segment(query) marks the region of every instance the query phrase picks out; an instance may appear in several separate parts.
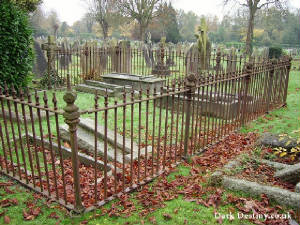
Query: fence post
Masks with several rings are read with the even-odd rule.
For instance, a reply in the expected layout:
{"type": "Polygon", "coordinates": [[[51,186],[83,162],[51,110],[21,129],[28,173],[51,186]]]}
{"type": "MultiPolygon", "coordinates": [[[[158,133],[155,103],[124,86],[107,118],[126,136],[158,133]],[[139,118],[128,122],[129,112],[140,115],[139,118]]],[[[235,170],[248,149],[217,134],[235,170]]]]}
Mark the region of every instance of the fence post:
{"type": "Polygon", "coordinates": [[[273,91],[272,93],[273,86],[272,88],[274,74],[275,70],[275,65],[277,62],[277,60],[276,59],[272,59],[271,62],[271,68],[269,72],[269,79],[267,91],[267,96],[266,109],[266,113],[269,113],[270,109],[270,104],[271,98],[273,91]]]}
{"type": "Polygon", "coordinates": [[[186,94],[186,107],[185,111],[186,117],[185,125],[184,142],[184,156],[183,156],[185,160],[188,160],[189,157],[188,152],[188,148],[189,132],[190,126],[191,108],[191,104],[193,95],[194,95],[196,83],[196,78],[195,74],[190,74],[189,76],[188,74],[186,81],[185,86],[187,90],[185,94],[186,94]]]}
{"type": "Polygon", "coordinates": [[[284,101],[283,107],[286,107],[287,105],[287,101],[286,103],[287,98],[288,86],[289,81],[289,77],[291,66],[292,57],[291,56],[287,56],[288,63],[287,66],[287,73],[285,82],[283,102],[284,101]]]}
{"type": "Polygon", "coordinates": [[[52,65],[54,61],[55,53],[55,51],[57,48],[55,41],[55,37],[53,36],[48,36],[48,42],[41,45],[42,49],[42,50],[47,51],[47,69],[48,85],[48,89],[51,89],[51,79],[50,75],[52,71],[52,65]]]}
{"type": "Polygon", "coordinates": [[[70,138],[70,142],[72,154],[71,156],[72,160],[73,176],[74,183],[75,199],[75,203],[74,208],[76,212],[82,212],[84,209],[81,199],[80,183],[79,164],[78,153],[77,130],[77,126],[80,120],[79,121],[80,116],[79,109],[74,103],[77,97],[77,94],[71,90],[70,80],[69,73],[67,76],[67,87],[68,85],[67,91],[63,97],[64,101],[68,104],[64,107],[64,111],[65,111],[63,115],[65,119],[65,123],[68,124],[69,128],[70,138]]]}
{"type": "Polygon", "coordinates": [[[242,106],[241,123],[243,125],[245,125],[246,121],[246,116],[248,113],[248,109],[247,105],[248,99],[247,95],[248,95],[249,86],[251,78],[252,70],[253,66],[254,65],[250,62],[246,64],[245,73],[246,71],[246,76],[244,77],[245,83],[245,87],[244,92],[242,96],[242,106]]]}

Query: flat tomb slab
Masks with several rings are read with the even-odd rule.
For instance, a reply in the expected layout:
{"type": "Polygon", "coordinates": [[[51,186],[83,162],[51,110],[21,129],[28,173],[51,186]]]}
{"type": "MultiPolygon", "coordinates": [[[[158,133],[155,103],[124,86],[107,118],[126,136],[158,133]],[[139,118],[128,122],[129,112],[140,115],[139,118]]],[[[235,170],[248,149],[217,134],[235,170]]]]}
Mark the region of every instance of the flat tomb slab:
{"type": "MultiPolygon", "coordinates": [[[[70,148],[66,148],[65,146],[61,145],[60,147],[57,143],[53,142],[50,144],[49,140],[46,138],[43,139],[43,142],[42,140],[39,136],[35,136],[35,138],[32,134],[28,134],[29,141],[32,145],[34,143],[38,146],[42,146],[42,143],[46,149],[50,150],[52,145],[52,150],[56,151],[58,155],[60,152],[61,151],[63,158],[70,158],[72,153],[70,148]]],[[[89,166],[90,165],[94,166],[95,162],[94,158],[88,155],[78,152],[78,157],[80,162],[84,164],[89,166]]],[[[98,160],[97,160],[96,164],[98,169],[103,170],[104,170],[105,167],[103,162],[98,160]]],[[[109,165],[107,165],[107,170],[109,171],[113,168],[109,165]]],[[[23,140],[23,142],[26,138],[24,134],[23,140]]]]}
{"type": "MultiPolygon", "coordinates": [[[[84,149],[94,154],[95,148],[94,121],[89,119],[82,119],[81,117],[81,122],[78,127],[77,132],[78,144],[79,148],[84,149]]],[[[115,158],[115,150],[116,152],[116,159],[119,163],[123,163],[123,136],[118,134],[117,139],[117,149],[114,148],[114,132],[108,129],[107,141],[108,145],[107,146],[107,156],[109,160],[113,161],[115,158]]],[[[104,128],[100,125],[98,125],[96,139],[97,137],[97,153],[102,156],[104,156],[104,128]]],[[[124,162],[126,163],[130,162],[131,158],[131,143],[129,139],[125,139],[125,143],[124,162]]],[[[66,141],[70,141],[70,137],[67,124],[60,126],[60,137],[66,141]]],[[[138,159],[138,146],[133,142],[132,158],[134,160],[138,159]]],[[[146,148],[140,148],[140,156],[145,155],[146,148]]],[[[149,146],[147,146],[147,152],[148,154],[152,152],[152,148],[149,146]]]]}
{"type": "MultiPolygon", "coordinates": [[[[24,122],[24,120],[23,115],[21,110],[18,110],[18,119],[16,114],[14,111],[14,107],[12,107],[11,114],[11,119],[13,122],[17,122],[19,118],[19,122],[25,123],[24,122]]],[[[32,112],[33,122],[38,121],[38,115],[35,108],[33,108],[33,114],[32,112]]],[[[27,123],[31,123],[31,118],[30,114],[26,109],[25,114],[25,115],[27,123]]],[[[4,109],[4,115],[7,121],[10,121],[10,117],[9,110],[4,109]]],[[[42,121],[45,117],[46,119],[46,112],[42,110],[40,112],[40,117],[42,121]]],[[[3,113],[1,109],[0,111],[0,117],[4,118],[3,117],[3,113]]],[[[49,113],[49,117],[53,115],[55,114],[51,112],[49,112],[49,113]]]]}
{"type": "Polygon", "coordinates": [[[161,90],[159,89],[164,86],[165,80],[160,78],[158,78],[153,75],[146,76],[129,74],[116,73],[112,73],[112,74],[103,75],[102,77],[105,82],[118,85],[124,86],[128,85],[132,86],[134,90],[139,90],[141,89],[145,91],[149,88],[150,92],[152,93],[155,87],[157,91],[161,90]]]}
{"type": "MultiPolygon", "coordinates": [[[[131,86],[129,85],[122,86],[108,83],[104,82],[97,81],[91,80],[86,80],[84,84],[80,84],[75,87],[76,90],[82,92],[94,94],[96,94],[96,93],[103,96],[106,94],[110,97],[119,97],[119,98],[123,97],[124,90],[126,93],[130,93],[133,90],[131,86]]],[[[138,93],[137,91],[134,91],[134,97],[137,97],[138,93]]],[[[128,98],[129,97],[131,96],[128,94],[128,98]]]]}

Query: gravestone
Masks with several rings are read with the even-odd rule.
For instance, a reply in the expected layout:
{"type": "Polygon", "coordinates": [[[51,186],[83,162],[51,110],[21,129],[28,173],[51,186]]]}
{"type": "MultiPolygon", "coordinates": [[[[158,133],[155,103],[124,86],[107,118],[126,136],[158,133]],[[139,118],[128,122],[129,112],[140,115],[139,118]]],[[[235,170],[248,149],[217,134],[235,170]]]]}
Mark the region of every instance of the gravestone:
{"type": "Polygon", "coordinates": [[[83,48],[83,51],[81,55],[80,56],[80,64],[82,76],[84,80],[96,79],[96,70],[94,64],[95,66],[95,59],[94,61],[95,55],[94,48],[95,48],[94,44],[91,42],[86,42],[83,48]]]}
{"type": "Polygon", "coordinates": [[[130,41],[121,41],[118,45],[112,48],[111,55],[112,69],[114,72],[123,73],[127,73],[129,74],[131,70],[131,52],[130,41]]]}
{"type": "Polygon", "coordinates": [[[157,61],[155,66],[153,67],[152,72],[153,75],[166,76],[167,76],[171,75],[170,66],[164,62],[165,54],[165,37],[163,37],[162,36],[161,41],[159,45],[159,48],[156,53],[156,59],[157,61]]]}
{"type": "Polygon", "coordinates": [[[43,49],[41,50],[47,51],[47,81],[48,89],[51,89],[52,87],[51,80],[56,78],[57,76],[55,65],[56,57],[56,52],[58,49],[57,45],[56,44],[56,40],[54,36],[48,36],[48,41],[47,43],[43,43],[41,47],[43,49]]]}
{"type": "Polygon", "coordinates": [[[33,66],[33,72],[36,76],[36,78],[40,78],[43,77],[47,69],[47,61],[44,54],[38,41],[34,40],[34,44],[35,58],[33,66]]]}
{"type": "Polygon", "coordinates": [[[63,69],[67,69],[69,65],[72,61],[72,58],[71,49],[70,49],[68,44],[66,40],[63,41],[65,42],[62,42],[60,50],[59,59],[60,68],[63,69]]]}
{"type": "Polygon", "coordinates": [[[152,48],[151,34],[149,31],[147,34],[146,44],[143,44],[142,48],[143,54],[147,67],[152,67],[154,64],[154,58],[152,48]]]}
{"type": "Polygon", "coordinates": [[[199,75],[197,74],[199,74],[198,70],[199,66],[199,54],[197,45],[193,44],[191,44],[189,48],[185,51],[185,58],[186,74],[190,74],[191,73],[199,75]]]}

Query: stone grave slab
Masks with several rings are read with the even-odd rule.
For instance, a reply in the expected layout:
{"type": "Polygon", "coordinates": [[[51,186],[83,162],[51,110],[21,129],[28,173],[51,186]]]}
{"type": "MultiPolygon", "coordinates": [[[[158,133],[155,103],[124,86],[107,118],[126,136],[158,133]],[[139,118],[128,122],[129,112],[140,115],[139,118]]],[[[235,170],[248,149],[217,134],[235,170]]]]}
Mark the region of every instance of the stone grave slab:
{"type": "MultiPolygon", "coordinates": [[[[63,157],[63,158],[67,158],[71,157],[72,151],[71,153],[71,149],[64,146],[62,144],[60,148],[59,148],[58,144],[54,142],[52,142],[52,149],[59,154],[60,149],[63,157]]],[[[95,162],[94,158],[88,155],[87,155],[80,152],[78,154],[79,161],[84,164],[87,165],[94,165],[95,163],[95,162]]],[[[35,140],[35,142],[37,146],[42,146],[42,139],[38,136],[37,136],[34,138],[32,134],[28,134],[28,137],[31,144],[33,144],[35,140]]],[[[43,139],[44,148],[49,149],[50,149],[50,143],[48,139],[46,138],[43,139]]],[[[98,160],[96,163],[97,165],[97,168],[101,170],[104,170],[104,164],[103,162],[98,160]]],[[[111,165],[107,165],[107,169],[109,172],[112,168],[112,166],[111,165]]],[[[24,134],[23,140],[25,140],[25,136],[24,134]]]]}
{"type": "MultiPolygon", "coordinates": [[[[87,150],[93,154],[95,150],[95,139],[94,120],[81,118],[78,127],[77,132],[78,144],[79,148],[87,150]]],[[[98,125],[97,130],[96,139],[97,137],[97,151],[99,155],[104,156],[104,128],[102,125],[98,125]]],[[[114,146],[114,132],[108,129],[107,134],[108,132],[107,139],[108,144],[107,149],[107,156],[109,160],[115,160],[114,151],[115,151],[114,146]]],[[[116,153],[117,151],[117,156],[116,160],[121,163],[123,163],[123,136],[118,134],[117,137],[117,146],[116,153]]],[[[125,151],[124,158],[126,163],[130,162],[131,158],[131,143],[129,139],[125,139],[125,151]]],[[[67,125],[61,125],[60,130],[61,138],[66,141],[70,141],[69,133],[67,125]]],[[[138,147],[136,143],[133,143],[132,154],[134,160],[138,159],[138,147]]],[[[144,155],[146,148],[140,148],[140,155],[144,155]]],[[[147,152],[149,155],[152,151],[152,149],[149,145],[147,148],[147,152]]]]}
{"type": "MultiPolygon", "coordinates": [[[[123,92],[129,93],[132,91],[132,87],[128,85],[124,86],[117,85],[104,82],[97,81],[91,80],[87,80],[83,83],[85,84],[80,84],[76,86],[76,90],[82,92],[94,94],[97,92],[100,95],[104,95],[107,93],[109,97],[122,97],[123,92]]],[[[135,93],[135,97],[137,94],[138,93],[135,93]]]]}
{"type": "MultiPolygon", "coordinates": [[[[12,108],[11,114],[11,118],[13,122],[17,122],[17,117],[16,113],[15,113],[12,108]]],[[[38,116],[35,109],[33,107],[33,122],[38,121],[38,116]]],[[[19,122],[24,123],[24,120],[23,115],[21,111],[18,112],[19,122]]],[[[10,115],[8,110],[4,110],[4,114],[7,121],[11,120],[10,119],[10,115]]],[[[27,123],[31,123],[31,118],[29,112],[26,111],[26,119],[27,123]]],[[[46,118],[46,113],[45,111],[41,111],[40,113],[41,117],[41,121],[42,120],[46,118]]],[[[3,117],[3,113],[1,109],[0,112],[0,117],[3,117]]],[[[49,113],[49,117],[54,115],[54,113],[50,112],[49,113]]]]}
{"type": "Polygon", "coordinates": [[[117,73],[113,73],[111,74],[103,75],[102,77],[105,82],[118,85],[124,86],[129,85],[133,87],[133,89],[139,91],[141,88],[144,92],[145,91],[149,88],[150,91],[152,94],[155,87],[157,91],[161,90],[159,89],[164,86],[165,80],[157,77],[153,75],[144,76],[140,75],[127,74],[117,73]]]}

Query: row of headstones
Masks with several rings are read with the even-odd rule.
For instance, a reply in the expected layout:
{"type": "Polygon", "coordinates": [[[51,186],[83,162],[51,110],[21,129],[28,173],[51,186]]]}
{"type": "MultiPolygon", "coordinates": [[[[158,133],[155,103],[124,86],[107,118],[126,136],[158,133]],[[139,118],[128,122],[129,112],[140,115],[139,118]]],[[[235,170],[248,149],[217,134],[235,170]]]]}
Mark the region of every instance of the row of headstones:
{"type": "MultiPolygon", "coordinates": [[[[78,40],[71,44],[65,39],[56,42],[59,50],[58,59],[60,69],[67,69],[70,63],[72,63],[72,55],[79,55],[80,59],[80,63],[81,71],[88,77],[95,74],[92,73],[103,74],[108,65],[108,56],[111,56],[111,70],[122,73],[131,73],[131,49],[136,49],[132,43],[128,41],[122,41],[118,42],[115,40],[101,44],[95,41],[91,42],[87,42],[82,46],[78,40]],[[118,45],[121,49],[121,54],[116,52],[112,52],[105,50],[118,45]],[[91,48],[97,49],[97,51],[90,51],[85,54],[85,49],[91,48]]],[[[150,40],[140,46],[147,67],[153,68],[153,74],[157,74],[155,71],[155,67],[159,69],[164,68],[165,72],[170,69],[170,67],[175,66],[176,56],[185,56],[186,73],[192,72],[197,74],[199,70],[209,70],[216,69],[216,64],[212,69],[210,63],[214,50],[214,61],[216,54],[216,46],[212,46],[208,42],[205,58],[200,58],[202,57],[196,44],[181,43],[177,44],[163,43],[165,53],[164,60],[161,60],[161,53],[160,49],[162,45],[158,47],[153,45],[150,40]]],[[[42,77],[45,73],[47,66],[46,52],[41,49],[41,39],[34,41],[34,46],[36,58],[34,65],[33,71],[37,78],[42,77]]],[[[228,52],[229,58],[234,59],[240,50],[238,49],[230,49],[220,48],[219,51],[228,52]]],[[[262,55],[267,58],[268,56],[268,49],[264,48],[263,50],[254,50],[253,56],[262,55]]]]}

